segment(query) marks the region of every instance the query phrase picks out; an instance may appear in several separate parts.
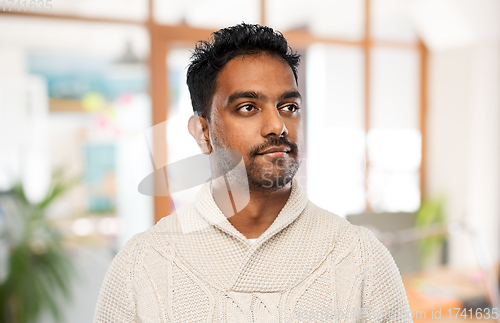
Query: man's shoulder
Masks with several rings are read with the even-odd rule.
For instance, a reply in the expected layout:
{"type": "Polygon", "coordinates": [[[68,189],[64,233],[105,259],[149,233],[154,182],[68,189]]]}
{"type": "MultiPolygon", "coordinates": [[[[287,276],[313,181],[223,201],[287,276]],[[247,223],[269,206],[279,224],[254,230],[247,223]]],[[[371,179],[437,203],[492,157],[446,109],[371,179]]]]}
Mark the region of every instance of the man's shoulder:
{"type": "Polygon", "coordinates": [[[311,225],[318,234],[332,236],[337,248],[349,250],[357,250],[363,253],[370,252],[374,246],[381,244],[372,232],[368,228],[350,223],[348,220],[332,212],[318,206],[309,200],[306,209],[309,212],[311,225]]]}
{"type": "Polygon", "coordinates": [[[340,216],[335,213],[320,207],[309,200],[306,209],[312,216],[312,219],[320,225],[326,225],[328,230],[335,230],[338,234],[355,235],[360,235],[364,236],[371,233],[367,228],[361,226],[355,225],[351,223],[343,217],[340,216]]]}
{"type": "Polygon", "coordinates": [[[115,257],[121,259],[129,264],[140,263],[147,260],[147,255],[155,250],[161,253],[161,254],[168,253],[170,243],[169,239],[165,239],[165,236],[173,232],[175,232],[178,225],[177,214],[174,213],[163,218],[153,226],[146,230],[135,234],[128,240],[115,257]]]}
{"type": "Polygon", "coordinates": [[[136,233],[128,240],[125,245],[120,251],[128,251],[144,247],[151,244],[152,239],[157,236],[165,233],[169,233],[177,231],[179,227],[178,216],[177,211],[171,214],[160,219],[156,224],[144,231],[136,233]]]}

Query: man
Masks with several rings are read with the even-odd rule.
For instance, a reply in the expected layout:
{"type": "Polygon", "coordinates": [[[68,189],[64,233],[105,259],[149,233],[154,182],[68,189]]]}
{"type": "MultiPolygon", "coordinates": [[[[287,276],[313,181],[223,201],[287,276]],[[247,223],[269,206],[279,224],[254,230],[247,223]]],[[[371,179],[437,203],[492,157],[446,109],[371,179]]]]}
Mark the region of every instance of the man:
{"type": "Polygon", "coordinates": [[[198,43],[188,70],[187,81],[195,114],[190,120],[188,128],[203,152],[211,157],[213,181],[205,183],[192,204],[162,219],[152,228],[133,237],[115,258],[106,276],[96,309],[95,322],[296,322],[303,321],[326,322],[411,322],[408,303],[399,272],[391,256],[369,230],[349,224],[346,220],[311,203],[297,180],[293,177],[299,168],[302,155],[301,96],[297,87],[297,68],[300,56],[292,52],[283,36],[270,28],[257,25],[242,24],[215,32],[211,41],[198,43]],[[239,159],[244,163],[243,169],[238,167],[239,159]]]}

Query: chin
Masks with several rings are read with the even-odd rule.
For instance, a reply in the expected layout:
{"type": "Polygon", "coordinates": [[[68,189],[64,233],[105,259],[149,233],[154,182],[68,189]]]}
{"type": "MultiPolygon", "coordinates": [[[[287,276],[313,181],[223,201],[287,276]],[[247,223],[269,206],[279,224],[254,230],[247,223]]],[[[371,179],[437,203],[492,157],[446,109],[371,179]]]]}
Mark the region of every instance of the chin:
{"type": "Polygon", "coordinates": [[[249,180],[248,180],[250,191],[262,191],[271,192],[276,191],[288,185],[292,180],[296,173],[297,169],[288,169],[284,172],[265,172],[256,177],[249,175],[249,180]]]}

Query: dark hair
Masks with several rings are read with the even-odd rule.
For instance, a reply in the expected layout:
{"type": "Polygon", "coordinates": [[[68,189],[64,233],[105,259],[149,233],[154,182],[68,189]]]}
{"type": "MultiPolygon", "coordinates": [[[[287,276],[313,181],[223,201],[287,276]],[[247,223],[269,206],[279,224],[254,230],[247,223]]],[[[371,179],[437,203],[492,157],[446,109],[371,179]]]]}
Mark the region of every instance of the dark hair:
{"type": "Polygon", "coordinates": [[[194,113],[209,119],[211,101],[215,91],[217,75],[225,64],[235,57],[250,54],[267,53],[276,55],[284,60],[292,68],[296,83],[297,81],[297,69],[300,59],[300,55],[292,51],[282,33],[273,30],[272,28],[255,24],[249,24],[243,23],[237,25],[219,30],[213,33],[211,38],[207,41],[199,41],[196,45],[191,57],[191,61],[187,71],[187,83],[190,93],[194,113]]]}

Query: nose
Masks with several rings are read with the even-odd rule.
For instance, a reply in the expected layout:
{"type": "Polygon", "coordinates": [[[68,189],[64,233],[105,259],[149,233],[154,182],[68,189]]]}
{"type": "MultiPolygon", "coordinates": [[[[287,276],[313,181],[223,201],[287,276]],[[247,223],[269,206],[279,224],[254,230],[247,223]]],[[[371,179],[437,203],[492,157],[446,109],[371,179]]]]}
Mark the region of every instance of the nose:
{"type": "Polygon", "coordinates": [[[266,137],[274,135],[278,137],[282,137],[283,136],[288,135],[288,130],[285,123],[278,110],[274,106],[269,108],[265,110],[267,110],[263,116],[262,137],[266,137]]]}

